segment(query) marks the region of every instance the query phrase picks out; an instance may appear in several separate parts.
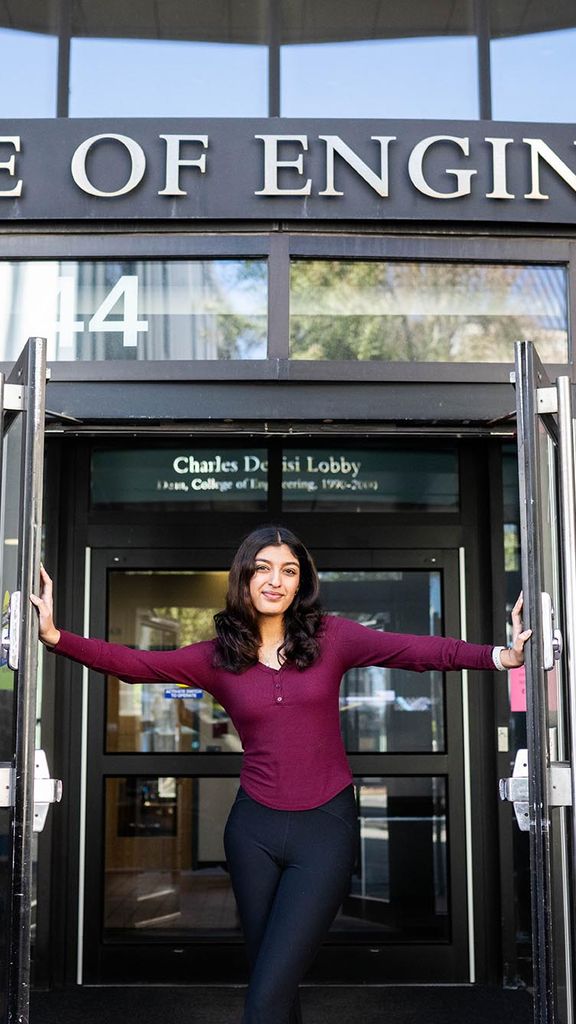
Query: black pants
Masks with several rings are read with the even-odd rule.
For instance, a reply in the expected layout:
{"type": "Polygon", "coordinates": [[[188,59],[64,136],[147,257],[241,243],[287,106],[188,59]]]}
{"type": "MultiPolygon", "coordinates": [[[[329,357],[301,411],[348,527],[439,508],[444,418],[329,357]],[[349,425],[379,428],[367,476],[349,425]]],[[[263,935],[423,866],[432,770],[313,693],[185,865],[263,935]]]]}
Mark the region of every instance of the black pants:
{"type": "Polygon", "coordinates": [[[254,800],[240,787],[225,827],[224,846],[244,934],[251,971],[242,1024],[301,1024],[302,1020],[298,991],[298,985],[314,957],[347,893],[358,847],[358,826],[353,784],[324,804],[311,810],[287,811],[272,809],[254,800]]]}

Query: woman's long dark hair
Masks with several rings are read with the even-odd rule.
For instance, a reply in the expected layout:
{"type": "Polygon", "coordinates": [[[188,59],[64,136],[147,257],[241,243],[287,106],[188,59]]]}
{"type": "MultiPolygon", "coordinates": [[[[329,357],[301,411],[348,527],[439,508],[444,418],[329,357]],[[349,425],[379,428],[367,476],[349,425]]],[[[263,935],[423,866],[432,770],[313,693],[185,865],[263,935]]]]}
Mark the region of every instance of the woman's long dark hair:
{"type": "Polygon", "coordinates": [[[253,530],[241,543],[231,565],[225,610],[216,614],[214,618],[217,636],[216,664],[237,674],[257,662],[260,643],[257,615],[250,596],[250,582],[255,570],[257,553],[266,547],[286,544],[298,561],[300,569],[299,587],[292,603],[284,615],[285,638],[280,650],[284,659],[301,670],[310,666],[319,656],[319,642],[317,637],[322,621],[322,615],[318,598],[319,592],[318,574],[310,554],[300,540],[289,530],[281,526],[270,525],[253,530]]]}

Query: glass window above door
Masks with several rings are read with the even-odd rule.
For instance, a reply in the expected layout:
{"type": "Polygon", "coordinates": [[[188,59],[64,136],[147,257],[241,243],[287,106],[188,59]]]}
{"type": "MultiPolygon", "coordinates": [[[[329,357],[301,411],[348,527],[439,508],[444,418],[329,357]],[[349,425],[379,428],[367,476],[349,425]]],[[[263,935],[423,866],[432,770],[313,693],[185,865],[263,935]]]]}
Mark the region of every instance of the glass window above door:
{"type": "Polygon", "coordinates": [[[293,260],[291,271],[291,304],[290,345],[292,358],[315,360],[377,360],[431,362],[514,362],[514,341],[528,337],[536,343],[543,362],[560,363],[567,361],[568,345],[567,279],[565,266],[442,262],[293,260]]]}
{"type": "Polygon", "coordinates": [[[71,360],[201,360],[265,358],[267,322],[267,263],[263,260],[210,259],[159,261],[73,261],[0,262],[0,361],[14,361],[27,337],[40,336],[48,338],[48,361],[71,360]]]}

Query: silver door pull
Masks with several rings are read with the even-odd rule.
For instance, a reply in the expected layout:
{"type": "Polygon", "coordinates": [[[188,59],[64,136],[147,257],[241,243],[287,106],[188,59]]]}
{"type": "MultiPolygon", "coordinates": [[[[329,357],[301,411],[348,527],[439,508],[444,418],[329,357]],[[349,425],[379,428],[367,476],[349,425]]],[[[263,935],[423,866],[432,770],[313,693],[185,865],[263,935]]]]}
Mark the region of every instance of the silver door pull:
{"type": "Polygon", "coordinates": [[[499,780],[500,800],[509,801],[513,803],[515,813],[518,825],[521,831],[530,831],[528,779],[528,753],[526,749],[517,750],[514,764],[512,777],[499,780]]]}
{"type": "Polygon", "coordinates": [[[563,638],[560,630],[554,627],[555,615],[551,597],[547,592],[541,592],[542,620],[543,667],[547,671],[553,669],[555,662],[561,658],[563,647],[563,638]]]}
{"type": "MultiPolygon", "coordinates": [[[[34,802],[34,820],[33,829],[35,833],[43,830],[50,804],[61,801],[62,793],[62,781],[50,778],[50,773],[45,752],[41,750],[35,750],[34,802]]],[[[12,807],[14,803],[14,768],[12,763],[0,763],[0,807],[12,807]]]]}

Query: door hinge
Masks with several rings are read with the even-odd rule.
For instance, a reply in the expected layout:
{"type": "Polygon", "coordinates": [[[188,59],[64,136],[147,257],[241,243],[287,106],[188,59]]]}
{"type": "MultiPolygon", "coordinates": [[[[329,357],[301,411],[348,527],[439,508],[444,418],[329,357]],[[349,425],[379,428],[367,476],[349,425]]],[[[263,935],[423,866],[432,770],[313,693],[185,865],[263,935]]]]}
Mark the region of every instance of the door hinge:
{"type": "Polygon", "coordinates": [[[22,385],[5,383],[3,401],[4,409],[18,412],[24,410],[25,394],[25,387],[22,385]]]}
{"type": "Polygon", "coordinates": [[[572,792],[571,766],[569,762],[553,762],[549,764],[548,773],[548,798],[549,806],[557,807],[572,806],[573,801],[572,792]]]}
{"type": "MultiPolygon", "coordinates": [[[[62,795],[62,781],[50,778],[50,773],[45,752],[41,750],[35,750],[34,802],[34,820],[33,829],[35,833],[43,830],[50,804],[60,802],[62,795]]],[[[0,763],[0,807],[14,807],[15,768],[11,763],[0,763]]]]}
{"type": "Polygon", "coordinates": [[[555,386],[536,388],[537,410],[538,414],[558,413],[558,403],[557,390],[555,386]]]}

